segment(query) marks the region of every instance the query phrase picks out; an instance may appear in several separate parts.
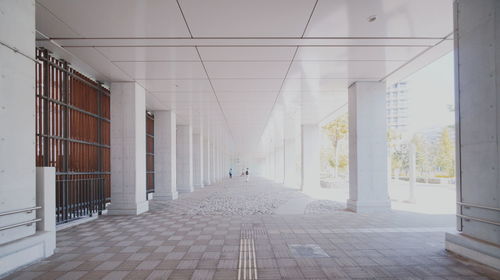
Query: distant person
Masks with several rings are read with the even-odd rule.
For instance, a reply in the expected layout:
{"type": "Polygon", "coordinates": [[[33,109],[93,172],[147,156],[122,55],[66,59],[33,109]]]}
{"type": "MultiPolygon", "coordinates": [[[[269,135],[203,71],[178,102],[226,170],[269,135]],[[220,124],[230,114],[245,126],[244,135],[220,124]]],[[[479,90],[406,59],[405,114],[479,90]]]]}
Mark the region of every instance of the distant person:
{"type": "Polygon", "coordinates": [[[245,176],[245,169],[243,168],[240,176],[242,177],[245,176]]]}
{"type": "Polygon", "coordinates": [[[247,168],[245,172],[246,178],[246,182],[250,181],[249,180],[249,169],[247,168]]]}
{"type": "Polygon", "coordinates": [[[231,180],[232,177],[232,168],[230,168],[229,171],[229,176],[231,180]]]}

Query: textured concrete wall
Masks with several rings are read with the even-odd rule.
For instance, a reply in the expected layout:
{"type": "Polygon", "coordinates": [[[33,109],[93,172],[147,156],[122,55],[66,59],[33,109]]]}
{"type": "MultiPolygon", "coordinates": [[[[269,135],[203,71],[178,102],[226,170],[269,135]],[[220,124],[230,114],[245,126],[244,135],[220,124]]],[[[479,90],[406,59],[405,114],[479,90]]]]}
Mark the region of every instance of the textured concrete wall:
{"type": "MultiPolygon", "coordinates": [[[[28,57],[35,58],[35,10],[34,1],[24,0],[17,1],[0,1],[0,38],[2,42],[13,48],[18,49],[20,53],[16,53],[5,46],[0,45],[0,213],[25,208],[34,207],[36,203],[35,174],[35,121],[34,117],[35,105],[35,62],[28,57]]],[[[0,245],[35,233],[35,225],[18,227],[0,232],[0,245]]],[[[34,211],[30,213],[20,213],[0,217],[0,227],[34,219],[36,215],[34,211]]]]}
{"type": "Polygon", "coordinates": [[[178,195],[177,189],[176,170],[176,116],[174,111],[154,111],[155,117],[154,127],[155,135],[155,155],[154,159],[155,173],[155,188],[154,199],[159,200],[168,200],[177,199],[178,195]]]}
{"type": "Polygon", "coordinates": [[[146,200],[146,175],[145,110],[145,90],[135,82],[124,82],[122,83],[112,83],[111,88],[111,182],[111,203],[108,214],[127,215],[139,214],[148,211],[148,203],[146,200]]]}
{"type": "MultiPolygon", "coordinates": [[[[489,0],[469,1],[459,0],[455,5],[455,26],[458,31],[456,35],[456,94],[459,123],[458,135],[459,147],[457,155],[458,160],[459,198],[465,203],[480,205],[487,207],[500,208],[500,151],[499,147],[500,135],[500,10],[500,1],[489,0]]],[[[460,220],[463,233],[478,239],[500,245],[500,227],[490,224],[472,220],[460,220]]],[[[462,207],[459,211],[461,214],[477,218],[494,221],[500,224],[500,212],[473,207],[469,208],[462,207]]]]}
{"type": "Polygon", "coordinates": [[[349,193],[348,208],[354,211],[361,212],[367,211],[386,210],[390,209],[390,201],[388,195],[387,160],[386,108],[386,87],[384,82],[357,82],[349,88],[348,94],[349,138],[349,193]]]}

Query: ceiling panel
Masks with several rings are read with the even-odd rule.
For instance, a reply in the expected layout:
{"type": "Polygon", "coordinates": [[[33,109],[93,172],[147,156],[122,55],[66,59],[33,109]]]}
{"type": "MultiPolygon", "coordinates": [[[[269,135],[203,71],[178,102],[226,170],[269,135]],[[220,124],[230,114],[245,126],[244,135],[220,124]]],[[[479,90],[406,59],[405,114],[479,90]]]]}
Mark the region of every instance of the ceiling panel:
{"type": "Polygon", "coordinates": [[[149,91],[154,92],[181,91],[179,92],[212,92],[209,80],[207,79],[198,79],[194,80],[190,79],[178,79],[162,80],[159,79],[155,80],[137,80],[138,84],[139,83],[149,91]]]}
{"type": "Polygon", "coordinates": [[[453,19],[452,15],[453,9],[453,0],[371,0],[319,0],[304,37],[434,37],[443,38],[453,31],[453,19]],[[371,22],[367,19],[372,16],[376,16],[376,20],[371,22]]]}
{"type": "Polygon", "coordinates": [[[50,11],[41,5],[37,1],[35,10],[36,12],[35,18],[36,22],[36,30],[49,37],[79,37],[80,35],[73,30],[54,15],[50,13],[50,11]]]}
{"type": "Polygon", "coordinates": [[[206,61],[289,61],[291,60],[296,49],[296,47],[248,47],[243,46],[239,47],[199,47],[198,49],[203,60],[206,61]]]}
{"type": "Polygon", "coordinates": [[[152,62],[113,62],[126,73],[135,79],[205,79],[206,75],[202,66],[201,62],[173,62],[156,61],[152,62]]]}
{"type": "MultiPolygon", "coordinates": [[[[146,1],[126,0],[91,0],[79,1],[57,0],[38,0],[36,1],[49,10],[52,14],[63,22],[82,37],[109,37],[113,38],[124,37],[189,37],[189,33],[175,0],[150,0],[146,1]]],[[[54,37],[63,37],[69,34],[54,34],[54,37]]]]}
{"type": "Polygon", "coordinates": [[[307,23],[316,0],[254,0],[250,1],[242,0],[214,0],[210,1],[202,0],[178,0],[181,6],[187,22],[194,37],[300,37],[305,29],[307,23]]]}
{"type": "Polygon", "coordinates": [[[283,88],[283,92],[287,92],[291,91],[292,92],[299,91],[297,92],[320,91],[335,91],[344,90],[348,87],[349,83],[349,79],[301,79],[287,78],[284,84],[283,88]]]}
{"type": "Polygon", "coordinates": [[[265,91],[270,91],[275,92],[279,90],[284,79],[212,79],[212,83],[214,87],[216,92],[227,91],[244,91],[248,92],[265,91]]]}
{"type": "Polygon", "coordinates": [[[294,60],[322,61],[333,60],[397,60],[406,61],[411,59],[427,49],[427,47],[398,47],[376,46],[357,47],[353,46],[349,47],[341,46],[335,47],[300,47],[294,60]]]}
{"type": "Polygon", "coordinates": [[[95,47],[99,51],[112,61],[199,61],[199,57],[194,47],[95,47]]]}
{"type": "Polygon", "coordinates": [[[204,62],[206,68],[209,76],[212,79],[236,79],[240,78],[261,79],[275,79],[284,78],[291,62],[288,61],[260,62],[204,62]]]}
{"type": "Polygon", "coordinates": [[[323,61],[321,62],[317,61],[313,62],[309,61],[297,61],[299,62],[294,62],[289,73],[288,77],[293,78],[313,78],[346,79],[366,79],[379,80],[405,63],[404,61],[323,61]]]}

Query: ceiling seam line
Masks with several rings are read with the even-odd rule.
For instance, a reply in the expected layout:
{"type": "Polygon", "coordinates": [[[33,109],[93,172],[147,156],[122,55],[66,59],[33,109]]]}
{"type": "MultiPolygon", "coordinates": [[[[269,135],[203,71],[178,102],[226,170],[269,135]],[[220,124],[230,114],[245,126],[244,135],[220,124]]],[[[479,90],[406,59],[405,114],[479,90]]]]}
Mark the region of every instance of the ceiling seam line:
{"type": "Polygon", "coordinates": [[[193,39],[194,38],[190,28],[189,26],[186,18],[180,4],[178,0],[176,0],[177,5],[179,9],[183,19],[186,25],[186,27],[190,35],[191,39],[193,39]]]}
{"type": "Polygon", "coordinates": [[[362,40],[366,39],[375,40],[437,40],[448,39],[452,33],[450,33],[443,37],[388,37],[352,36],[354,37],[338,36],[315,36],[305,37],[297,36],[293,37],[285,36],[281,36],[272,37],[274,36],[260,37],[208,37],[159,37],[48,37],[48,39],[36,39],[41,41],[46,40],[191,40],[189,39],[198,40],[228,40],[232,39],[243,40],[295,40],[299,39],[308,40],[347,40],[345,39],[362,40]]]}
{"type": "Polygon", "coordinates": [[[270,120],[274,110],[276,104],[281,94],[282,90],[287,78],[299,49],[299,46],[296,46],[296,49],[293,56],[292,57],[288,68],[286,72],[282,82],[279,90],[277,94],[270,112],[265,125],[264,130],[259,138],[260,139],[261,139],[265,132],[267,126],[270,120]]]}
{"type": "Polygon", "coordinates": [[[310,22],[312,17],[314,13],[319,0],[316,0],[316,1],[312,9],[309,17],[303,32],[301,36],[301,39],[305,38],[304,37],[310,22]]]}
{"type": "Polygon", "coordinates": [[[213,93],[218,105],[221,112],[225,121],[227,128],[230,133],[232,139],[234,144],[235,139],[228,122],[227,117],[225,113],[219,100],[214,87],[203,60],[201,55],[199,51],[197,46],[195,46],[196,51],[199,57],[200,61],[201,64],[207,77],[209,83],[211,87],[213,93]]]}

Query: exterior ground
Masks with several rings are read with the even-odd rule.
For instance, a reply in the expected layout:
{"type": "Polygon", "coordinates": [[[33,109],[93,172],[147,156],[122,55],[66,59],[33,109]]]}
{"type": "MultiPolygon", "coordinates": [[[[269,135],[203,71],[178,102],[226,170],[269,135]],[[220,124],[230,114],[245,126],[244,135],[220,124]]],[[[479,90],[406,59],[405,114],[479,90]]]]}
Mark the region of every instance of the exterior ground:
{"type": "Polygon", "coordinates": [[[57,253],[49,258],[9,275],[6,279],[219,279],[238,279],[241,242],[242,238],[250,236],[254,243],[256,268],[252,265],[246,267],[257,272],[258,279],[497,279],[500,275],[481,267],[464,262],[444,250],[444,232],[454,230],[455,219],[453,215],[440,215],[421,214],[405,211],[393,211],[381,214],[358,214],[346,211],[342,203],[325,200],[316,200],[297,191],[285,188],[279,184],[256,178],[247,183],[240,176],[181,196],[178,200],[169,202],[151,202],[151,211],[139,216],[102,216],[96,220],[59,231],[57,235],[57,253]]]}

